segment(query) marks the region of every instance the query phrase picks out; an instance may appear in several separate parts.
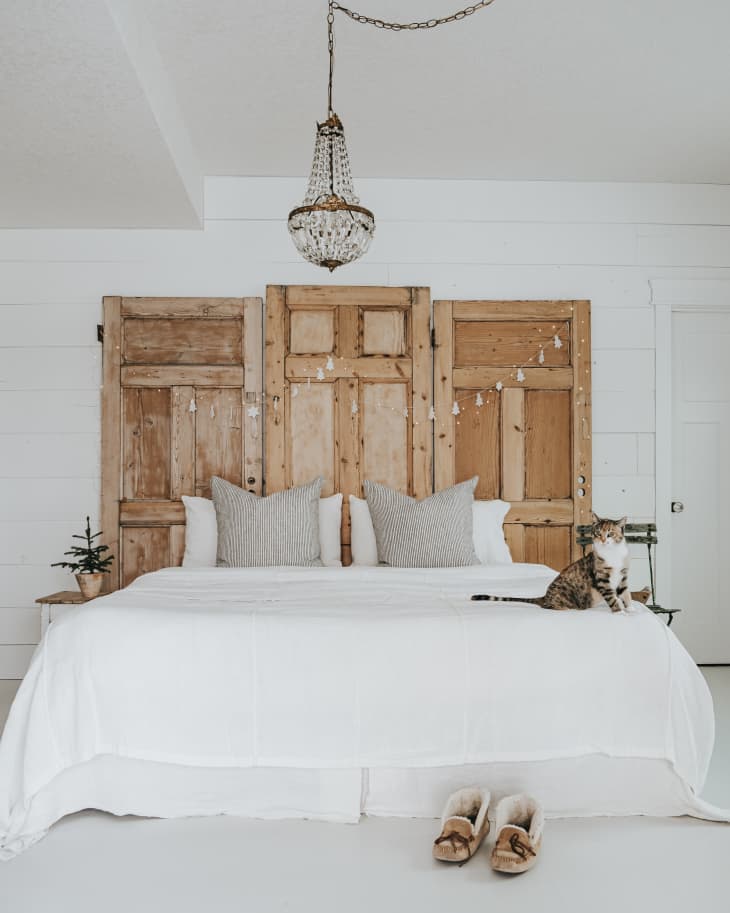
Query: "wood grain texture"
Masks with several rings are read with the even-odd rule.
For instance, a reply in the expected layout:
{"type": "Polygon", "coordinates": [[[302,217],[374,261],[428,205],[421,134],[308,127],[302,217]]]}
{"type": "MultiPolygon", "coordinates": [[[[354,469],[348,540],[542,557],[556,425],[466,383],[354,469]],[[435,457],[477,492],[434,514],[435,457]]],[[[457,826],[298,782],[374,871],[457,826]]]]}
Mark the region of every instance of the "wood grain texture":
{"type": "Polygon", "coordinates": [[[189,407],[195,401],[195,388],[191,386],[173,386],[171,392],[170,498],[178,499],[183,495],[195,495],[196,412],[189,407]]]}
{"type": "Polygon", "coordinates": [[[282,490],[287,487],[286,440],[287,435],[285,402],[287,393],[287,384],[285,376],[285,362],[288,339],[286,305],[286,288],[282,286],[266,286],[264,375],[266,379],[267,400],[265,414],[265,464],[264,487],[267,493],[282,490]]]}
{"type": "MultiPolygon", "coordinates": [[[[592,389],[591,370],[592,366],[591,351],[591,307],[589,301],[575,301],[572,334],[575,379],[573,395],[574,404],[573,413],[573,438],[574,442],[573,459],[574,526],[590,523],[592,507],[592,389]]],[[[573,542],[572,549],[573,561],[581,555],[577,543],[573,542]]]]}
{"type": "Polygon", "coordinates": [[[430,289],[422,287],[412,289],[410,323],[410,341],[412,356],[412,373],[409,433],[411,438],[412,454],[412,488],[415,497],[424,498],[433,493],[433,426],[428,417],[433,395],[433,384],[432,375],[433,355],[431,341],[431,316],[430,289]]]}
{"type": "Polygon", "coordinates": [[[185,510],[182,501],[169,500],[155,500],[121,501],[120,506],[120,519],[123,526],[140,526],[149,527],[161,525],[165,526],[185,524],[185,510]]]}
{"type": "Polygon", "coordinates": [[[121,313],[123,317],[150,317],[154,318],[169,317],[217,317],[222,318],[243,316],[243,300],[239,298],[209,298],[197,297],[180,298],[158,297],[122,297],[121,302],[121,313]]]}
{"type": "Polygon", "coordinates": [[[238,388],[225,388],[219,389],[205,388],[197,391],[195,466],[195,491],[197,496],[210,497],[210,480],[213,475],[218,476],[239,486],[243,483],[242,391],[238,388]]]}
{"type": "Polygon", "coordinates": [[[335,339],[335,326],[336,312],[332,309],[325,310],[304,310],[292,311],[289,316],[289,351],[293,354],[328,354],[334,351],[335,339]]]}
{"type": "Polygon", "coordinates": [[[454,328],[454,366],[505,366],[524,365],[529,361],[537,362],[536,353],[542,347],[546,366],[563,366],[571,364],[570,339],[565,339],[561,348],[554,348],[553,339],[557,326],[554,320],[504,320],[456,321],[454,328]]]}
{"type": "Polygon", "coordinates": [[[102,379],[101,452],[101,490],[102,494],[100,513],[104,541],[109,547],[109,554],[114,556],[110,572],[104,579],[103,592],[119,589],[121,568],[119,525],[119,502],[122,476],[120,367],[121,363],[121,299],[117,297],[105,297],[103,301],[104,325],[102,379]]]}
{"type": "MultiPolygon", "coordinates": [[[[455,424],[451,416],[453,400],[457,399],[453,375],[453,301],[434,301],[434,327],[435,345],[433,358],[434,370],[434,408],[436,417],[434,423],[434,475],[435,491],[441,491],[454,483],[457,477],[455,459],[455,424]]],[[[464,459],[468,463],[479,462],[468,457],[464,459]]]]}
{"type": "Polygon", "coordinates": [[[287,474],[288,484],[299,485],[307,483],[319,476],[323,479],[321,495],[328,496],[336,491],[336,407],[335,384],[331,382],[314,384],[308,392],[289,399],[287,422],[288,431],[287,474]]]}
{"type": "Polygon", "coordinates": [[[524,392],[525,402],[525,498],[571,498],[572,442],[571,413],[571,391],[529,390],[524,392]]]}
{"type": "Polygon", "coordinates": [[[263,490],[263,433],[265,417],[265,402],[263,387],[263,311],[261,298],[244,298],[244,330],[243,353],[244,368],[243,439],[244,464],[243,471],[244,486],[247,490],[260,496],[263,490]],[[259,414],[254,421],[246,412],[252,406],[258,406],[259,414]]]}
{"type": "Polygon", "coordinates": [[[337,308],[351,306],[356,307],[369,306],[389,306],[406,308],[410,306],[410,289],[403,287],[365,286],[313,286],[287,286],[287,305],[291,310],[299,307],[310,308],[320,305],[327,305],[337,308]]]}
{"type": "Polygon", "coordinates": [[[361,350],[363,355],[384,355],[394,357],[406,355],[408,345],[407,341],[408,333],[407,321],[409,312],[398,309],[382,310],[370,309],[365,309],[363,313],[362,343],[361,350]]]}
{"type": "MultiPolygon", "coordinates": [[[[336,354],[333,358],[333,368],[327,371],[327,379],[335,379],[344,377],[377,378],[399,380],[410,379],[412,372],[412,358],[392,358],[376,356],[365,356],[358,358],[351,358],[336,354]]],[[[288,355],[285,359],[286,378],[304,380],[311,377],[313,383],[316,382],[317,370],[325,365],[326,359],[321,356],[306,356],[288,355]]]]}
{"type": "MultiPolygon", "coordinates": [[[[477,407],[474,403],[473,398],[465,399],[461,413],[453,424],[455,428],[455,479],[457,483],[478,475],[479,479],[475,493],[476,499],[495,499],[501,497],[501,412],[502,398],[493,392],[490,396],[485,396],[485,406],[477,407]]],[[[456,399],[461,399],[468,396],[468,391],[456,389],[456,399]]]]}
{"type": "Polygon", "coordinates": [[[492,319],[500,321],[507,320],[547,320],[570,319],[572,315],[573,301],[454,301],[453,315],[455,320],[475,320],[492,319]]]}
{"type": "Polygon", "coordinates": [[[520,389],[572,389],[574,380],[574,371],[572,367],[523,367],[524,381],[517,381],[516,370],[512,367],[462,366],[453,369],[453,386],[482,390],[495,386],[499,380],[505,388],[512,387],[520,389]]]}
{"type": "Polygon", "coordinates": [[[170,463],[171,441],[171,397],[169,388],[136,388],[123,390],[123,496],[127,499],[156,499],[169,497],[171,470],[170,463]]]}
{"type": "Polygon", "coordinates": [[[243,327],[241,319],[197,318],[148,318],[125,318],[123,337],[123,361],[128,364],[190,364],[213,365],[240,364],[243,327]]]}
{"type": "Polygon", "coordinates": [[[123,387],[153,387],[183,385],[198,387],[221,387],[225,386],[242,387],[244,382],[244,369],[240,366],[211,366],[191,365],[169,366],[145,365],[143,366],[125,366],[121,368],[121,382],[123,387]]]}
{"type": "Polygon", "coordinates": [[[524,528],[525,538],[525,552],[530,562],[544,564],[558,571],[564,570],[571,562],[572,526],[558,526],[554,527],[529,525],[524,528]]]}
{"type": "Polygon", "coordinates": [[[404,414],[409,401],[408,388],[406,384],[367,382],[362,385],[361,401],[362,454],[363,478],[390,486],[405,494],[413,495],[412,463],[403,456],[409,452],[410,420],[404,414]]]}
{"type": "Polygon", "coordinates": [[[522,501],[525,497],[525,459],[524,438],[525,434],[524,389],[506,389],[502,390],[501,431],[502,455],[501,461],[502,471],[502,498],[507,501],[522,501]]]}
{"type": "Polygon", "coordinates": [[[122,531],[122,576],[121,585],[126,586],[141,575],[170,566],[170,528],[161,526],[152,528],[134,527],[125,527],[122,531]]]}

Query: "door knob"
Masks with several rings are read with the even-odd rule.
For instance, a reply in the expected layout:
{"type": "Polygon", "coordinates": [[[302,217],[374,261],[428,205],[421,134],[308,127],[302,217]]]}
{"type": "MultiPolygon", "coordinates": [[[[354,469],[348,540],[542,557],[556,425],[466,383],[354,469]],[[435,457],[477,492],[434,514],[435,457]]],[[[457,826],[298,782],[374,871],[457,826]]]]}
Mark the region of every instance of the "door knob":
{"type": "Polygon", "coordinates": [[[679,501],[673,501],[671,505],[671,509],[672,513],[680,513],[684,511],[684,506],[683,502],[679,501]]]}

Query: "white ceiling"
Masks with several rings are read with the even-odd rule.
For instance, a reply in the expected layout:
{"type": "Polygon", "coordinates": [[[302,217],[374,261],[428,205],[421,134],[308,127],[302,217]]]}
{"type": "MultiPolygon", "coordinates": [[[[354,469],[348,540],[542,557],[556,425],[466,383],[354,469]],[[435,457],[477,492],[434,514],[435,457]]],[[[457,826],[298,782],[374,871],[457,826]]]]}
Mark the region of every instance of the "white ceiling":
{"type": "MultiPolygon", "coordinates": [[[[325,116],[326,44],[324,0],[77,0],[2,0],[0,7],[0,225],[198,225],[201,175],[304,175],[309,169],[316,120],[325,116]]],[[[359,25],[337,13],[335,107],[345,124],[355,176],[730,183],[730,5],[724,0],[614,0],[601,4],[580,0],[499,0],[467,20],[427,32],[390,33],[359,25]]],[[[457,9],[462,0],[350,0],[356,9],[387,18],[425,18],[457,9]]]]}

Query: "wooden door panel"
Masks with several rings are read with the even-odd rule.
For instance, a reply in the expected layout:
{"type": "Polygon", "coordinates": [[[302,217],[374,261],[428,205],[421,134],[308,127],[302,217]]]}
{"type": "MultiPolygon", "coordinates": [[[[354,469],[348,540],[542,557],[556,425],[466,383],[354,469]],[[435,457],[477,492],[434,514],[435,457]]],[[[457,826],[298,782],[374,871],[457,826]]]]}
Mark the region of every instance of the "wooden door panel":
{"type": "Polygon", "coordinates": [[[243,486],[243,416],[242,391],[238,388],[203,388],[195,391],[196,413],[195,444],[196,496],[210,497],[210,480],[213,475],[219,476],[239,486],[243,486]]]}
{"type": "Polygon", "coordinates": [[[432,400],[430,325],[430,299],[427,289],[363,287],[292,287],[272,286],[267,289],[266,324],[266,365],[267,387],[266,430],[267,492],[277,491],[321,475],[327,480],[323,492],[340,491],[344,494],[342,534],[344,561],[350,553],[348,494],[361,496],[363,479],[371,478],[422,498],[432,492],[432,426],[428,416],[432,400]]]}
{"type": "Polygon", "coordinates": [[[507,320],[492,320],[488,321],[457,321],[454,327],[454,366],[486,366],[523,365],[538,361],[540,348],[543,352],[544,364],[548,366],[562,366],[571,364],[569,338],[559,350],[553,346],[553,336],[559,328],[555,321],[507,320]]]}
{"type": "Polygon", "coordinates": [[[128,499],[154,499],[169,498],[170,490],[171,400],[169,389],[140,388],[123,391],[123,426],[124,430],[123,449],[123,496],[128,499]]]}
{"type": "Polygon", "coordinates": [[[478,408],[468,390],[457,389],[454,397],[464,405],[455,423],[455,477],[457,481],[464,481],[478,474],[479,480],[474,496],[479,499],[493,499],[501,497],[501,441],[500,436],[501,418],[501,399],[494,394],[484,398],[484,405],[478,408]]]}
{"type": "Polygon", "coordinates": [[[126,586],[142,574],[154,571],[170,565],[170,527],[125,527],[122,531],[122,540],[121,561],[122,573],[121,586],[126,586]]]}
{"type": "Polygon", "coordinates": [[[123,362],[128,363],[155,365],[176,364],[192,364],[211,365],[240,364],[241,360],[243,326],[241,319],[197,318],[155,318],[125,319],[123,338],[123,362]]]}
{"type": "Polygon", "coordinates": [[[588,302],[439,302],[434,305],[436,342],[435,363],[435,475],[437,491],[478,473],[480,477],[477,498],[500,497],[512,504],[505,523],[505,535],[515,561],[546,563],[559,570],[581,554],[575,542],[575,526],[589,521],[591,506],[591,447],[590,306],[588,302]],[[478,393],[484,405],[475,406],[478,393]]]}
{"type": "Polygon", "coordinates": [[[405,455],[410,451],[409,441],[410,421],[406,412],[410,400],[408,387],[404,384],[382,383],[363,383],[361,387],[362,418],[362,454],[363,478],[389,486],[407,494],[412,491],[412,473],[405,455]]]}
{"type": "Polygon", "coordinates": [[[525,497],[529,499],[571,498],[572,452],[571,427],[571,391],[529,390],[524,392],[525,406],[525,435],[524,448],[525,470],[525,497]]]}
{"type": "Polygon", "coordinates": [[[104,303],[104,349],[102,409],[102,529],[116,559],[106,586],[110,590],[129,583],[139,574],[183,561],[185,513],[180,498],[184,495],[210,496],[210,476],[217,475],[260,494],[262,486],[262,417],[246,415],[248,403],[262,411],[262,299],[105,298],[104,303]]]}
{"type": "Polygon", "coordinates": [[[290,429],[288,462],[291,468],[291,485],[304,484],[319,476],[323,478],[322,495],[327,496],[337,491],[335,442],[337,438],[336,429],[336,415],[337,407],[335,382],[314,384],[296,396],[289,395],[289,409],[290,429]]]}

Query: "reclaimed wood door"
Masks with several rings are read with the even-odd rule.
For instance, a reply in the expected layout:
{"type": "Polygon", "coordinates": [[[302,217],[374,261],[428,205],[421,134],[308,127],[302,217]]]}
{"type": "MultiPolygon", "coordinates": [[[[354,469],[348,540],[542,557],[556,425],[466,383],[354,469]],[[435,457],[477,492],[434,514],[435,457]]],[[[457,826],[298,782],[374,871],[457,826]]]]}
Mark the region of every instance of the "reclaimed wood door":
{"type": "Polygon", "coordinates": [[[575,542],[575,527],[591,520],[591,370],[590,305],[588,301],[435,301],[434,306],[435,342],[435,483],[436,491],[478,474],[477,499],[501,498],[513,505],[506,519],[505,534],[515,561],[543,563],[560,570],[581,554],[575,542]]]}
{"type": "Polygon", "coordinates": [[[266,492],[273,492],[323,476],[323,495],[343,492],[343,560],[349,564],[349,494],[362,497],[362,481],[372,479],[419,498],[432,494],[432,429],[428,417],[432,399],[432,368],[430,330],[430,294],[427,288],[303,286],[268,286],[266,302],[265,359],[266,383],[266,492]]]}
{"type": "Polygon", "coordinates": [[[248,417],[246,409],[262,402],[262,302],[260,298],[136,298],[108,297],[104,299],[102,426],[102,530],[115,558],[107,588],[123,587],[145,572],[181,564],[184,548],[184,510],[181,495],[210,496],[210,477],[215,474],[260,494],[262,486],[262,420],[248,417]]]}

